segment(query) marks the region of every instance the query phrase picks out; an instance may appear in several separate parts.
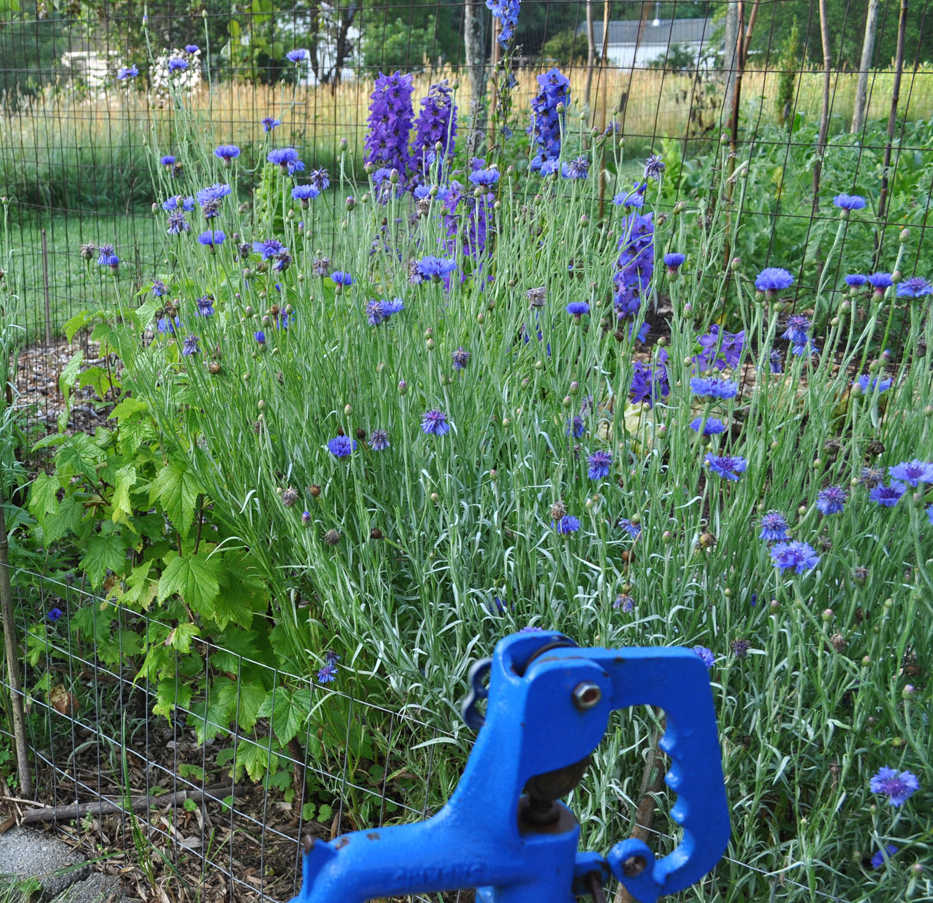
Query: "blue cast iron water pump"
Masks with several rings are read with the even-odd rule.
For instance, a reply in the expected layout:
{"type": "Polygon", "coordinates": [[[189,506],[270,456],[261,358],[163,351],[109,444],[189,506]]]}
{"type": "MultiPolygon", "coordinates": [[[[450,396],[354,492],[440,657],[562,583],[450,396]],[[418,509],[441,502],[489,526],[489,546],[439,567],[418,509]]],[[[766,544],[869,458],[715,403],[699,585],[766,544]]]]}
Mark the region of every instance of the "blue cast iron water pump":
{"type": "Polygon", "coordinates": [[[447,804],[436,815],[420,823],[349,833],[328,842],[305,840],[301,892],[291,903],[362,903],[370,899],[475,887],[477,903],[571,903],[582,895],[605,901],[603,887],[613,875],[639,903],[654,903],[659,896],[683,890],[714,868],[727,846],[730,830],[712,694],[705,665],[692,650],[681,648],[580,648],[562,634],[523,631],[500,640],[491,658],[477,663],[470,672],[471,690],[462,708],[467,723],[479,731],[460,782],[447,804]],[[665,782],[678,795],[671,816],[684,829],[680,844],[660,860],[643,841],[634,838],[618,842],[606,856],[577,850],[580,827],[572,812],[560,801],[581,779],[591,754],[603,737],[611,710],[638,705],[656,706],[666,712],[666,731],[659,745],[673,760],[665,782]]]}

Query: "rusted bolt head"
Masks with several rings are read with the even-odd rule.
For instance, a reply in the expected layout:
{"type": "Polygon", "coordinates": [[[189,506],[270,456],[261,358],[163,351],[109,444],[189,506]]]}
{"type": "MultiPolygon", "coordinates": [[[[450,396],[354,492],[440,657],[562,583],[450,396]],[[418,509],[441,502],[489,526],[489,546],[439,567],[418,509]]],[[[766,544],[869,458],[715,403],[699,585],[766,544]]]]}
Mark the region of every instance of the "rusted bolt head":
{"type": "Polygon", "coordinates": [[[577,709],[583,711],[591,709],[600,701],[602,693],[600,688],[597,684],[589,682],[580,682],[574,689],[572,694],[573,702],[577,709]]]}

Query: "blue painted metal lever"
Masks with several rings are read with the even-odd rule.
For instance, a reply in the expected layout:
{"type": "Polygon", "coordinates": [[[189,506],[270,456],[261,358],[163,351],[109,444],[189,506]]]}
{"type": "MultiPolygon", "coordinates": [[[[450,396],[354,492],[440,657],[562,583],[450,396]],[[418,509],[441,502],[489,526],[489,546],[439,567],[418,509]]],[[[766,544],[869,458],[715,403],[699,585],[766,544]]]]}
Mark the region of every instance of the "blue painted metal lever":
{"type": "Polygon", "coordinates": [[[522,632],[500,640],[489,664],[488,697],[481,683],[487,665],[475,666],[464,716],[480,730],[462,777],[448,803],[434,816],[421,823],[349,833],[329,842],[308,842],[303,861],[302,891],[291,903],[359,903],[374,898],[476,887],[478,903],[569,903],[586,892],[587,882],[606,883],[611,871],[639,903],[653,903],[659,896],[683,890],[711,870],[725,851],[730,830],[712,694],[705,665],[691,650],[680,648],[579,648],[558,633],[522,632]],[[577,850],[580,824],[559,800],[581,777],[588,758],[603,737],[611,710],[648,704],[665,710],[668,726],[660,746],[674,761],[665,779],[678,796],[671,815],[683,828],[683,839],[674,851],[657,861],[646,844],[633,838],[616,844],[607,856],[577,850]],[[479,712],[477,701],[487,698],[485,717],[479,712]]]}

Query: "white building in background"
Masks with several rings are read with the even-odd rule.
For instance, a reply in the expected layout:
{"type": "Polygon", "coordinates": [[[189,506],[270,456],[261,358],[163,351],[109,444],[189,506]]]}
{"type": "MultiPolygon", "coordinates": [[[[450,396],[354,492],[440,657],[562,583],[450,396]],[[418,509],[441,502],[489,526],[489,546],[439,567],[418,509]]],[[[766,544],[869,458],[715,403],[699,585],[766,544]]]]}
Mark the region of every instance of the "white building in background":
{"type": "Polygon", "coordinates": [[[70,51],[64,53],[61,58],[61,63],[64,77],[69,80],[82,83],[90,90],[97,90],[103,88],[113,78],[115,63],[118,57],[117,51],[106,53],[98,51],[70,51]]]}
{"type": "MultiPolygon", "coordinates": [[[[639,31],[641,24],[639,20],[610,20],[608,32],[607,59],[611,66],[623,68],[644,67],[665,57],[669,48],[679,45],[692,53],[695,59],[702,59],[720,48],[721,40],[713,37],[715,29],[711,19],[703,18],[681,18],[677,19],[650,19],[645,21],[640,36],[639,31]]],[[[603,21],[594,21],[594,38],[597,55],[601,52],[603,37],[603,21]]],[[[586,34],[586,26],[582,23],[578,28],[578,33],[586,34]]]]}

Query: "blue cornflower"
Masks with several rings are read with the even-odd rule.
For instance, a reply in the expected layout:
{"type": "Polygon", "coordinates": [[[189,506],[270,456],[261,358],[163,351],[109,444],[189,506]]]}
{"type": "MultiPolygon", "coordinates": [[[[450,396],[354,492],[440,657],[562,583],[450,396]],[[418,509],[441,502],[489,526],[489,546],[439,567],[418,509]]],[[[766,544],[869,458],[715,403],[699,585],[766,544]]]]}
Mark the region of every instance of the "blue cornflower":
{"type": "Polygon", "coordinates": [[[206,246],[213,248],[221,244],[225,241],[226,237],[225,232],[218,230],[208,230],[201,233],[198,237],[198,242],[206,246]]]}
{"type": "Polygon", "coordinates": [[[606,478],[609,474],[612,461],[612,454],[603,450],[598,450],[588,457],[588,477],[593,480],[606,478]]]}
{"type": "Polygon", "coordinates": [[[791,569],[800,574],[817,566],[820,559],[815,550],[808,543],[797,541],[780,542],[771,548],[771,556],[776,567],[783,571],[791,569]]]}
{"type": "Polygon", "coordinates": [[[174,165],[176,161],[176,157],[173,155],[163,155],[160,159],[160,164],[167,167],[170,167],[174,165]]]}
{"type": "Polygon", "coordinates": [[[266,337],[264,331],[259,330],[254,333],[254,339],[260,346],[265,345],[266,341],[266,337]]]}
{"type": "Polygon", "coordinates": [[[675,273],[685,261],[685,255],[681,253],[669,253],[664,255],[663,261],[668,270],[669,273],[675,273]]]}
{"type": "Polygon", "coordinates": [[[463,370],[467,365],[471,357],[471,353],[462,347],[459,347],[452,352],[452,364],[455,370],[463,370]]]}
{"type": "Polygon", "coordinates": [[[919,298],[933,294],[933,286],[925,279],[919,276],[915,276],[907,279],[899,284],[896,291],[897,297],[914,298],[919,298]]]}
{"type": "Polygon", "coordinates": [[[189,44],[185,45],[185,52],[192,55],[199,52],[199,47],[195,44],[189,44]]]}
{"type": "Polygon", "coordinates": [[[277,239],[272,238],[267,240],[253,242],[253,251],[260,254],[262,260],[268,260],[276,257],[283,252],[287,252],[288,249],[277,239]]]}
{"type": "Polygon", "coordinates": [[[334,271],[330,277],[333,282],[338,288],[343,287],[350,287],[353,283],[353,278],[348,272],[342,271],[334,271]]]}
{"type": "Polygon", "coordinates": [[[175,195],[165,200],[162,204],[163,210],[170,213],[178,211],[179,206],[183,210],[189,212],[193,210],[195,203],[194,198],[189,196],[185,197],[179,195],[175,195]]]}
{"type": "Polygon", "coordinates": [[[62,610],[58,607],[54,607],[48,611],[47,616],[48,620],[53,623],[57,622],[64,614],[62,610]]]}
{"type": "Polygon", "coordinates": [[[668,358],[666,350],[662,348],[657,355],[656,362],[654,366],[635,360],[633,364],[632,378],[629,390],[630,399],[634,403],[647,402],[651,407],[660,398],[667,397],[670,393],[670,387],[666,363],[668,358]]]}
{"type": "Polygon", "coordinates": [[[859,390],[864,394],[876,391],[880,394],[888,390],[893,385],[893,380],[889,378],[888,379],[871,377],[867,374],[862,374],[854,381],[853,386],[858,386],[859,390]]]}
{"type": "Polygon", "coordinates": [[[890,273],[874,273],[867,276],[867,281],[874,289],[875,295],[882,295],[887,288],[894,284],[893,275],[890,273]]]}
{"type": "Polygon", "coordinates": [[[708,452],[705,457],[705,461],[712,471],[724,479],[731,481],[738,481],[740,474],[745,472],[747,468],[747,462],[745,458],[737,456],[716,456],[708,452]]]}
{"type": "Polygon", "coordinates": [[[328,449],[334,457],[341,458],[349,456],[356,449],[357,443],[344,435],[340,435],[328,441],[327,445],[328,449]]]}
{"type": "Polygon", "coordinates": [[[570,534],[576,532],[580,529],[580,522],[578,518],[570,515],[564,515],[556,524],[557,533],[564,535],[570,534]]]}
{"type": "Polygon", "coordinates": [[[566,307],[566,311],[574,316],[578,320],[585,314],[589,313],[590,307],[588,303],[584,301],[576,301],[574,302],[570,302],[566,307]]]}
{"type": "Polygon", "coordinates": [[[119,257],[116,255],[114,245],[106,244],[98,247],[98,265],[102,267],[106,266],[116,270],[119,264],[119,257]]]}
{"type": "Polygon", "coordinates": [[[726,430],[726,426],[722,421],[715,417],[711,417],[704,419],[700,417],[696,417],[690,422],[689,427],[696,432],[701,432],[705,436],[715,435],[722,433],[726,430]]]}
{"type": "Polygon", "coordinates": [[[205,295],[196,299],[196,308],[195,315],[197,316],[208,317],[214,315],[215,312],[213,307],[214,301],[213,297],[209,295],[205,295]]]}
{"type": "Polygon", "coordinates": [[[446,434],[450,429],[450,425],[447,420],[447,415],[439,410],[433,409],[425,412],[422,418],[421,429],[426,434],[440,436],[446,434]]]}
{"type": "Polygon", "coordinates": [[[313,185],[307,184],[305,185],[299,185],[294,187],[291,192],[291,197],[295,200],[301,201],[303,206],[308,206],[310,200],[318,196],[321,192],[313,185]]]}
{"type": "Polygon", "coordinates": [[[200,190],[196,194],[197,201],[201,208],[206,219],[214,218],[219,215],[220,210],[220,206],[222,199],[230,194],[232,190],[228,184],[222,183],[217,183],[200,190]]]}
{"type": "Polygon", "coordinates": [[[198,341],[198,337],[194,335],[189,335],[184,339],[182,351],[182,356],[190,356],[199,353],[198,341]]]}
{"type": "Polygon", "coordinates": [[[820,491],[817,496],[816,506],[821,513],[825,516],[842,512],[847,498],[847,494],[846,490],[839,486],[833,486],[831,485],[820,491]]]}
{"type": "Polygon", "coordinates": [[[498,169],[494,167],[488,168],[481,168],[473,170],[469,175],[469,181],[476,186],[487,187],[494,185],[499,181],[500,175],[498,169]]]}
{"type": "Polygon", "coordinates": [[[329,175],[325,168],[319,168],[309,171],[308,176],[310,184],[317,188],[320,193],[324,191],[330,186],[329,175]]]}
{"type": "Polygon", "coordinates": [[[620,518],[617,522],[617,526],[626,532],[631,538],[636,539],[640,536],[642,529],[641,525],[634,523],[628,518],[620,518]]]}
{"type": "Polygon", "coordinates": [[[849,274],[844,277],[844,279],[847,285],[851,288],[857,288],[866,285],[868,281],[868,277],[863,274],[849,274]]]}
{"type": "Polygon", "coordinates": [[[783,372],[783,359],[780,351],[776,350],[772,350],[769,355],[769,366],[772,374],[779,374],[783,372]]]}
{"type": "Polygon", "coordinates": [[[890,844],[885,846],[884,850],[879,850],[874,853],[870,859],[870,863],[873,869],[877,869],[882,867],[887,859],[893,858],[898,853],[899,849],[896,845],[890,844]]]}
{"type": "Polygon", "coordinates": [[[287,60],[296,64],[306,61],[310,58],[310,51],[305,48],[297,48],[288,52],[286,55],[287,60]]]}
{"type": "Polygon", "coordinates": [[[916,459],[906,462],[901,462],[889,468],[889,475],[894,479],[906,483],[915,488],[921,483],[933,483],[933,462],[926,462],[916,459]]]}
{"type": "Polygon", "coordinates": [[[642,208],[644,205],[644,197],[639,187],[629,192],[621,192],[615,195],[613,199],[614,206],[624,206],[628,208],[642,208]]]}
{"type": "Polygon", "coordinates": [[[173,334],[182,327],[179,317],[177,315],[172,318],[165,316],[159,318],[156,325],[157,331],[162,334],[173,334]]]}
{"type": "Polygon", "coordinates": [[[135,64],[131,64],[130,66],[120,68],[117,72],[116,76],[118,80],[124,81],[139,76],[139,70],[135,64]]]}
{"type": "Polygon", "coordinates": [[[317,679],[319,683],[324,684],[332,682],[336,679],[336,674],[337,668],[336,663],[332,663],[328,662],[317,671],[317,679]]]}
{"type": "Polygon", "coordinates": [[[927,515],[929,520],[932,525],[933,523],[933,504],[930,504],[926,510],[927,515]]]}
{"type": "Polygon", "coordinates": [[[267,156],[267,161],[280,166],[291,174],[304,169],[304,165],[300,158],[297,150],[292,147],[285,147],[271,150],[267,156]]]}
{"type": "Polygon", "coordinates": [[[571,180],[579,180],[587,177],[590,164],[590,160],[586,157],[581,155],[569,161],[565,162],[561,165],[561,177],[571,180]]]}
{"type": "Polygon", "coordinates": [[[711,669],[715,661],[715,656],[709,648],[701,645],[697,645],[693,647],[694,653],[699,657],[708,670],[711,669]]]}
{"type": "Polygon", "coordinates": [[[613,608],[620,609],[625,613],[629,613],[634,610],[635,602],[633,598],[629,595],[623,594],[619,594],[613,602],[613,608]]]}
{"type": "Polygon", "coordinates": [[[862,210],[866,205],[866,201],[864,197],[856,195],[840,194],[833,198],[834,205],[845,211],[862,210]]]}
{"type": "Polygon", "coordinates": [[[734,333],[721,329],[718,324],[712,324],[708,333],[699,336],[696,341],[701,345],[702,351],[693,358],[700,370],[706,370],[714,367],[719,370],[730,368],[735,368],[739,365],[744,347],[745,330],[734,333]]]}
{"type": "Polygon", "coordinates": [[[808,332],[811,325],[810,321],[806,316],[800,315],[793,315],[788,319],[786,331],[781,336],[789,341],[795,346],[806,346],[809,340],[808,332]]]}
{"type": "Polygon", "coordinates": [[[711,378],[695,377],[690,379],[690,387],[692,392],[701,397],[710,397],[716,399],[727,399],[735,397],[738,391],[738,383],[726,380],[711,378]]]}
{"type": "Polygon", "coordinates": [[[393,300],[373,300],[368,303],[366,311],[368,320],[371,325],[379,325],[389,319],[390,316],[404,309],[404,305],[401,299],[397,298],[393,300]]]}
{"type": "Polygon", "coordinates": [[[780,268],[773,267],[762,270],[755,279],[755,286],[758,291],[773,294],[777,292],[788,288],[794,284],[794,278],[786,269],[780,268]]]}
{"type": "Polygon", "coordinates": [[[170,74],[177,71],[184,71],[188,69],[189,65],[187,61],[179,57],[175,57],[168,60],[167,67],[170,74]]]}
{"type": "Polygon", "coordinates": [[[894,507],[899,501],[906,491],[906,485],[892,480],[888,486],[879,485],[874,487],[869,493],[869,498],[880,506],[887,507],[894,507]]]}
{"type": "Polygon", "coordinates": [[[920,787],[917,777],[907,770],[899,772],[895,769],[887,767],[881,767],[877,773],[870,779],[870,790],[874,793],[879,793],[885,795],[892,806],[899,807],[920,787]]]}
{"type": "Polygon", "coordinates": [[[783,541],[788,539],[787,535],[788,525],[783,515],[779,511],[772,510],[763,515],[761,522],[761,530],[759,538],[768,542],[777,541],[783,541]]]}
{"type": "Polygon", "coordinates": [[[371,433],[369,441],[370,448],[375,451],[380,451],[384,450],[390,446],[390,444],[387,431],[380,429],[374,429],[371,433]]]}
{"type": "Polygon", "coordinates": [[[155,279],[151,288],[151,293],[156,297],[161,297],[167,294],[168,289],[164,282],[159,279],[155,279]]]}
{"type": "Polygon", "coordinates": [[[240,155],[240,148],[235,145],[221,145],[214,149],[215,156],[227,163],[236,158],[240,155]]]}
{"type": "Polygon", "coordinates": [[[586,428],[583,418],[579,416],[575,416],[566,422],[565,429],[565,435],[571,435],[575,438],[580,438],[585,434],[586,428]]]}
{"type": "Polygon", "coordinates": [[[181,211],[175,211],[168,216],[167,233],[171,235],[178,235],[190,231],[191,227],[184,215],[181,211]]]}
{"type": "Polygon", "coordinates": [[[449,276],[456,268],[456,260],[434,256],[426,256],[417,261],[413,269],[412,280],[432,279],[441,280],[449,276]]]}
{"type": "Polygon", "coordinates": [[[267,134],[282,124],[280,119],[272,117],[266,117],[261,120],[262,128],[267,134]]]}

